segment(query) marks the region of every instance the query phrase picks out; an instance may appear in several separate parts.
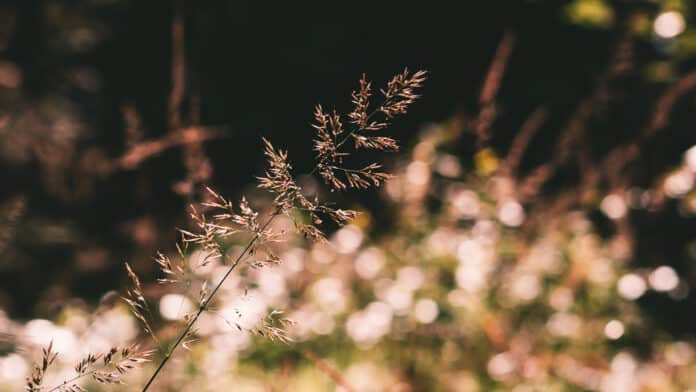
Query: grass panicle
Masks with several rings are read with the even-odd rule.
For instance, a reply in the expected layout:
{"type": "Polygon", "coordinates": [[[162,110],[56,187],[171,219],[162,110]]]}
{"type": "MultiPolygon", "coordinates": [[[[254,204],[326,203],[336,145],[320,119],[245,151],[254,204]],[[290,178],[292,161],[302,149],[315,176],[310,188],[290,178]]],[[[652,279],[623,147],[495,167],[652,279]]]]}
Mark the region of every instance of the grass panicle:
{"type": "MultiPolygon", "coordinates": [[[[323,226],[327,219],[341,227],[357,216],[357,211],[337,208],[331,203],[321,201],[318,195],[308,196],[295,179],[288,151],[275,147],[267,138],[261,138],[268,167],[264,174],[257,178],[259,188],[273,194],[273,209],[262,216],[244,196],[235,204],[210,188],[206,188],[208,199],[198,206],[192,204],[188,213],[195,229],[180,229],[181,241],[176,245],[179,260],[173,260],[159,251],[154,259],[162,275],[156,282],[173,285],[173,289],[191,296],[199,306],[183,317],[184,327],[178,337],[164,349],[153,328],[154,318],[144,293],[141,281],[129,263],[124,264],[132,286],[123,298],[141,324],[143,329],[163,355],[142,389],[147,391],[179,347],[187,349],[198,338],[196,323],[204,311],[222,317],[211,305],[217,293],[233,271],[242,265],[255,268],[279,264],[281,260],[273,251],[273,243],[284,240],[286,233],[271,226],[275,218],[282,215],[291,219],[298,233],[311,240],[324,241],[326,236],[323,226]],[[214,261],[227,265],[226,273],[214,283],[194,271],[214,261]],[[233,258],[224,248],[225,241],[237,236],[247,243],[233,258]],[[189,245],[204,253],[194,266],[187,255],[189,245]]],[[[404,113],[419,98],[417,91],[426,79],[426,71],[410,72],[406,69],[392,78],[381,91],[382,99],[377,105],[372,102],[372,84],[364,76],[360,79],[358,89],[351,94],[352,111],[343,115],[334,110],[327,114],[320,104],[315,107],[313,127],[315,131],[313,146],[315,163],[308,175],[317,176],[332,192],[378,187],[391,177],[378,162],[351,166],[348,161],[355,150],[397,151],[397,140],[377,133],[386,129],[395,117],[404,113]]],[[[87,377],[101,384],[121,383],[121,375],[149,360],[155,350],[143,351],[135,346],[121,349],[116,346],[106,353],[89,354],[75,365],[76,376],[47,391],[83,391],[78,381],[87,377]]],[[[243,327],[240,323],[224,319],[232,328],[283,343],[291,342],[285,328],[294,322],[282,317],[282,312],[275,310],[251,327],[243,327]]],[[[27,391],[45,391],[42,385],[45,373],[57,355],[50,344],[44,351],[42,366],[36,365],[27,382],[27,391]]]]}

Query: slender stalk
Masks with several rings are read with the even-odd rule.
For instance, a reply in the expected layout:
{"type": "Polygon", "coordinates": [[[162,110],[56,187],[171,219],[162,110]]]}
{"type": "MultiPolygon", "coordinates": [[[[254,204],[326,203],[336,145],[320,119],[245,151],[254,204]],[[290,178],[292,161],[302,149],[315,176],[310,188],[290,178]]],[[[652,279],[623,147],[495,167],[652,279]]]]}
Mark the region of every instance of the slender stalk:
{"type": "Polygon", "coordinates": [[[78,380],[84,377],[90,376],[92,374],[96,372],[96,370],[91,370],[91,371],[81,374],[78,375],[68,380],[63,381],[61,384],[55,386],[47,391],[48,392],[60,391],[61,388],[73,383],[78,380]]]}
{"type": "Polygon", "coordinates": [[[186,337],[189,333],[200,316],[207,308],[208,305],[232,272],[239,264],[259,238],[262,233],[279,213],[275,212],[269,218],[260,229],[247,244],[246,246],[205,300],[201,304],[197,312],[187,325],[184,330],[159,364],[143,388],[143,392],[147,391],[158,375],[172,356],[174,352],[186,337]]]}

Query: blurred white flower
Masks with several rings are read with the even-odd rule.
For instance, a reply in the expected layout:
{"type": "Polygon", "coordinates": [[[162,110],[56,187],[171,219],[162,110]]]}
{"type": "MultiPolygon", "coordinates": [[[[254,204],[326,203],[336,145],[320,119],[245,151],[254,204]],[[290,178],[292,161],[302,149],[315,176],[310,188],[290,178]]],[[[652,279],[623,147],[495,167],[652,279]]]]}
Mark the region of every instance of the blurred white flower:
{"type": "Polygon", "coordinates": [[[178,294],[166,294],[160,299],[159,306],[160,313],[166,320],[179,320],[183,319],[185,315],[193,310],[194,308],[192,301],[185,296],[178,294]]]}
{"type": "Polygon", "coordinates": [[[611,362],[611,371],[603,377],[599,391],[606,392],[621,391],[632,392],[636,392],[640,389],[634,373],[637,366],[634,358],[629,354],[623,352],[616,355],[611,362]]]}
{"type": "Polygon", "coordinates": [[[403,181],[400,176],[396,176],[387,180],[384,185],[384,189],[387,195],[393,200],[398,200],[402,198],[403,192],[403,181]]]}
{"type": "Polygon", "coordinates": [[[354,267],[357,275],[364,279],[369,280],[375,278],[385,264],[383,252],[378,247],[370,247],[360,253],[354,262],[354,267]]]}
{"type": "Polygon", "coordinates": [[[552,315],[548,321],[546,326],[550,333],[556,336],[563,337],[576,337],[579,335],[582,325],[582,321],[580,317],[574,314],[565,312],[559,312],[552,315]]]}
{"type": "Polygon", "coordinates": [[[414,314],[417,321],[423,324],[428,324],[433,322],[437,317],[439,312],[439,308],[436,302],[431,299],[421,299],[416,302],[414,309],[414,314]]]}
{"type": "Polygon", "coordinates": [[[668,345],[665,349],[665,358],[667,362],[674,366],[682,366],[686,365],[693,359],[694,355],[694,348],[689,344],[685,342],[676,342],[668,345]]]}
{"type": "Polygon", "coordinates": [[[476,298],[470,294],[466,290],[460,289],[456,289],[449,292],[447,296],[448,301],[452,306],[457,307],[473,307],[472,305],[478,302],[476,298]]]}
{"type": "Polygon", "coordinates": [[[573,291],[566,287],[558,287],[551,292],[549,296],[549,305],[553,308],[558,311],[565,311],[571,308],[574,302],[574,298],[573,291]]]}
{"type": "Polygon", "coordinates": [[[208,251],[199,250],[195,250],[188,256],[190,265],[194,266],[193,271],[196,275],[201,276],[206,276],[210,274],[216,267],[220,265],[220,259],[219,254],[212,253],[208,251]]]}
{"type": "Polygon", "coordinates": [[[356,312],[350,315],[346,323],[346,330],[349,336],[362,348],[367,348],[378,342],[380,338],[389,333],[391,329],[391,325],[393,314],[391,307],[383,302],[372,302],[362,311],[356,312]]]}
{"type": "Polygon", "coordinates": [[[681,13],[674,11],[667,11],[669,12],[664,12],[658,15],[654,22],[653,27],[655,34],[662,38],[673,38],[682,33],[686,26],[684,18],[681,13]]]}
{"type": "Polygon", "coordinates": [[[561,272],[562,266],[560,252],[552,242],[544,239],[544,240],[534,243],[522,262],[526,271],[547,274],[556,274],[561,272]]]}
{"type": "Polygon", "coordinates": [[[427,244],[430,251],[438,255],[444,255],[455,254],[459,243],[461,242],[457,231],[447,228],[440,227],[434,230],[428,237],[427,244]]]}
{"type": "Polygon", "coordinates": [[[251,334],[246,331],[236,331],[233,333],[229,333],[229,327],[227,327],[226,333],[222,333],[211,336],[209,347],[212,347],[216,351],[228,354],[233,354],[245,350],[251,346],[251,334]]]}
{"type": "Polygon", "coordinates": [[[318,335],[327,335],[333,332],[335,328],[335,322],[334,318],[330,315],[324,312],[314,312],[309,319],[302,319],[307,320],[312,331],[313,332],[318,335]]]}
{"type": "Polygon", "coordinates": [[[454,188],[451,192],[450,200],[455,214],[464,219],[473,219],[478,216],[480,209],[480,204],[479,199],[476,193],[467,189],[458,189],[454,188]]]}
{"type": "Polygon", "coordinates": [[[696,172],[696,145],[694,145],[685,152],[684,157],[684,162],[689,169],[693,172],[696,172]]]}
{"type": "Polygon", "coordinates": [[[14,353],[0,358],[0,380],[10,381],[17,380],[23,380],[28,374],[29,370],[29,366],[23,357],[18,354],[14,353]]]}
{"type": "Polygon", "coordinates": [[[374,327],[379,329],[385,333],[388,332],[391,325],[393,314],[392,308],[384,302],[376,301],[372,301],[365,309],[365,314],[369,323],[374,327]]]}
{"type": "Polygon", "coordinates": [[[617,287],[619,294],[623,297],[630,300],[634,300],[642,296],[645,292],[647,288],[646,284],[643,278],[638,275],[630,273],[625,275],[619,279],[617,287]]]}
{"type": "Polygon", "coordinates": [[[457,268],[455,272],[455,278],[457,285],[468,292],[472,293],[478,291],[484,287],[486,281],[483,269],[475,266],[467,265],[462,265],[457,268]]]}
{"type": "Polygon", "coordinates": [[[490,247],[495,245],[499,237],[500,232],[499,227],[493,220],[483,219],[478,219],[471,230],[472,237],[480,243],[490,247]]]}
{"type": "Polygon", "coordinates": [[[129,312],[122,308],[113,308],[102,313],[93,321],[88,330],[82,338],[85,351],[104,351],[114,345],[124,345],[132,341],[140,332],[138,323],[129,312]]]}
{"type": "Polygon", "coordinates": [[[478,241],[471,239],[466,239],[461,241],[457,249],[457,256],[461,265],[483,266],[485,264],[490,260],[491,252],[484,248],[484,246],[478,241]]]}
{"type": "Polygon", "coordinates": [[[307,252],[301,248],[293,248],[282,254],[281,260],[283,261],[281,264],[282,268],[292,274],[301,272],[304,268],[304,261],[307,256],[307,252]]]}
{"type": "Polygon", "coordinates": [[[623,323],[617,320],[611,320],[605,325],[604,332],[606,337],[613,340],[618,339],[623,335],[625,330],[623,323]]]}
{"type": "Polygon", "coordinates": [[[600,204],[600,208],[605,215],[612,219],[616,220],[622,218],[626,215],[627,211],[627,207],[625,202],[623,198],[616,194],[610,194],[605,197],[600,204]]]}
{"type": "Polygon", "coordinates": [[[261,320],[267,316],[267,305],[262,299],[260,295],[256,292],[251,291],[245,296],[239,296],[223,306],[218,313],[220,317],[218,321],[218,327],[221,332],[229,332],[231,327],[236,334],[238,331],[234,329],[237,325],[244,330],[250,330],[258,325],[261,320]]]}
{"type": "Polygon", "coordinates": [[[413,185],[420,186],[427,184],[430,179],[430,169],[428,165],[424,162],[420,161],[412,161],[408,166],[406,170],[406,178],[409,183],[413,185]]]}
{"type": "Polygon", "coordinates": [[[525,217],[524,209],[517,201],[513,200],[508,200],[503,202],[498,211],[498,218],[504,225],[512,227],[517,227],[521,225],[524,221],[525,217]]]}
{"type": "Polygon", "coordinates": [[[694,184],[694,173],[683,168],[671,174],[665,179],[663,186],[665,194],[670,197],[677,198],[683,196],[693,188],[694,184]]]}
{"type": "Polygon", "coordinates": [[[73,332],[65,328],[57,326],[49,320],[39,319],[35,319],[30,321],[25,325],[23,333],[34,345],[44,347],[53,342],[54,351],[64,353],[67,360],[70,360],[78,350],[77,338],[73,332]]]}
{"type": "MultiPolygon", "coordinates": [[[[345,373],[348,380],[350,380],[351,386],[358,391],[370,391],[383,390],[382,386],[385,381],[383,375],[380,375],[376,366],[370,363],[362,362],[350,364],[345,373]]],[[[337,388],[335,392],[342,392],[345,390],[337,388]]]]}
{"type": "Polygon", "coordinates": [[[273,268],[263,268],[258,271],[257,282],[261,292],[268,297],[273,298],[284,296],[287,292],[285,279],[279,269],[273,268]]]}
{"type": "Polygon", "coordinates": [[[488,361],[487,369],[492,378],[499,380],[503,380],[507,378],[515,369],[517,365],[514,357],[511,353],[507,352],[503,352],[495,355],[488,361]]]}
{"type": "Polygon", "coordinates": [[[324,310],[334,315],[341,313],[347,308],[348,298],[344,284],[341,280],[331,277],[327,277],[317,281],[312,285],[311,292],[316,303],[324,310]]]}
{"type": "Polygon", "coordinates": [[[397,284],[411,290],[416,290],[422,287],[424,283],[425,279],[425,275],[421,269],[415,266],[407,266],[400,268],[397,272],[397,284]]]}
{"type": "Polygon", "coordinates": [[[441,154],[437,160],[435,170],[441,175],[445,177],[458,177],[461,173],[461,166],[457,157],[453,155],[447,154],[441,154]]]}
{"type": "Polygon", "coordinates": [[[679,283],[679,278],[677,274],[674,269],[668,266],[663,265],[657,268],[649,275],[648,279],[651,286],[654,290],[663,292],[672,290],[676,288],[679,283]]]}
{"type": "Polygon", "coordinates": [[[337,240],[338,231],[334,236],[333,245],[329,243],[322,242],[318,242],[313,245],[311,251],[311,259],[320,264],[331,264],[336,258],[336,252],[338,249],[338,238],[337,240]]]}
{"type": "Polygon", "coordinates": [[[541,293],[542,287],[538,276],[533,274],[514,274],[510,279],[508,290],[508,293],[512,300],[522,302],[529,302],[533,300],[541,293]]]}
{"type": "Polygon", "coordinates": [[[359,248],[363,240],[363,233],[361,229],[354,225],[347,225],[336,232],[332,241],[336,246],[339,252],[345,254],[354,252],[359,248]]]}
{"type": "Polygon", "coordinates": [[[402,315],[407,313],[411,306],[413,302],[413,292],[409,289],[401,285],[397,284],[392,284],[386,289],[385,298],[386,302],[394,309],[397,314],[402,315]]]}
{"type": "Polygon", "coordinates": [[[614,278],[614,269],[612,265],[612,260],[605,258],[598,258],[590,262],[588,266],[588,280],[596,284],[607,284],[611,282],[614,278]]]}

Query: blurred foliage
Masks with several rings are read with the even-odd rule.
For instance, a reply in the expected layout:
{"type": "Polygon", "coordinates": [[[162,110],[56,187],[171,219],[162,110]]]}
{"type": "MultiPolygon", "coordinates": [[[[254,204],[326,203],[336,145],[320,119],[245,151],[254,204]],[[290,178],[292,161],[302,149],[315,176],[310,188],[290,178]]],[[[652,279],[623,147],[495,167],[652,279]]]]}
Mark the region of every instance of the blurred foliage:
{"type": "Polygon", "coordinates": [[[564,13],[569,22],[588,27],[608,28],[614,23],[614,10],[606,1],[600,0],[575,0],[566,6],[564,13]]]}

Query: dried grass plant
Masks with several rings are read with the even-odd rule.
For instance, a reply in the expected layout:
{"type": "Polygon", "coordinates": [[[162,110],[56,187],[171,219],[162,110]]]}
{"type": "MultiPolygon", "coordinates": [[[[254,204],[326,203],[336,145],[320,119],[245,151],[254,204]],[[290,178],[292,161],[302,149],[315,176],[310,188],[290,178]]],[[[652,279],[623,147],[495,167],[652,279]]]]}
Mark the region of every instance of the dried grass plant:
{"type": "Polygon", "coordinates": [[[153,350],[142,350],[136,345],[125,347],[112,347],[109,351],[102,353],[90,353],[76,363],[74,368],[75,376],[51,388],[45,388],[42,384],[47,370],[54,362],[58,356],[57,352],[53,351],[52,342],[43,350],[41,364],[36,364],[26,382],[26,390],[30,392],[46,391],[51,392],[57,391],[64,392],[82,392],[87,390],[77,383],[84,378],[90,378],[101,384],[123,384],[122,378],[127,372],[136,368],[141,364],[148,361],[153,350]]]}
{"type": "MultiPolygon", "coordinates": [[[[244,196],[236,205],[210,188],[206,188],[210,200],[190,208],[190,216],[196,227],[192,230],[180,230],[182,241],[176,245],[180,259],[174,260],[159,252],[155,260],[163,276],[157,282],[180,291],[182,287],[196,291],[198,305],[194,311],[184,317],[186,324],[176,339],[167,348],[153,327],[153,316],[139,278],[127,262],[125,267],[132,284],[124,299],[157,349],[144,351],[137,348],[112,348],[108,353],[88,355],[75,366],[75,377],[51,388],[42,385],[45,373],[58,354],[52,351],[51,345],[44,349],[42,363],[35,365],[34,371],[27,381],[27,391],[84,391],[77,381],[89,377],[99,383],[120,383],[123,374],[149,360],[156,350],[161,353],[162,358],[142,389],[147,392],[178,348],[187,346],[196,339],[196,323],[204,312],[209,311],[217,293],[234,271],[243,266],[256,268],[279,263],[281,259],[273,253],[272,244],[283,240],[285,232],[272,230],[271,224],[278,216],[286,216],[292,220],[297,231],[310,240],[325,241],[324,219],[342,226],[358,215],[356,211],[338,208],[314,196],[310,197],[296,181],[287,151],[278,148],[263,137],[263,145],[268,167],[263,176],[258,177],[258,187],[273,194],[273,209],[263,219],[244,196]],[[195,277],[194,270],[216,260],[228,266],[225,274],[216,282],[195,277]],[[223,242],[234,236],[247,239],[243,250],[230,260],[222,246],[223,242]],[[194,264],[187,257],[189,246],[205,251],[203,259],[194,264]]],[[[399,148],[397,140],[378,133],[389,126],[392,119],[407,112],[408,108],[419,98],[417,91],[426,79],[426,71],[410,72],[406,69],[392,78],[380,92],[383,99],[376,106],[372,101],[373,85],[362,75],[358,89],[351,94],[353,110],[343,116],[335,110],[327,112],[318,104],[315,109],[313,127],[317,133],[313,141],[315,164],[308,174],[320,178],[331,192],[377,187],[392,176],[377,162],[355,167],[348,164],[351,153],[357,150],[395,151],[399,148]]],[[[283,318],[281,312],[273,311],[258,324],[246,331],[281,343],[291,341],[284,329],[291,322],[283,318]]],[[[241,331],[244,327],[232,321],[226,320],[232,328],[241,331]]]]}

